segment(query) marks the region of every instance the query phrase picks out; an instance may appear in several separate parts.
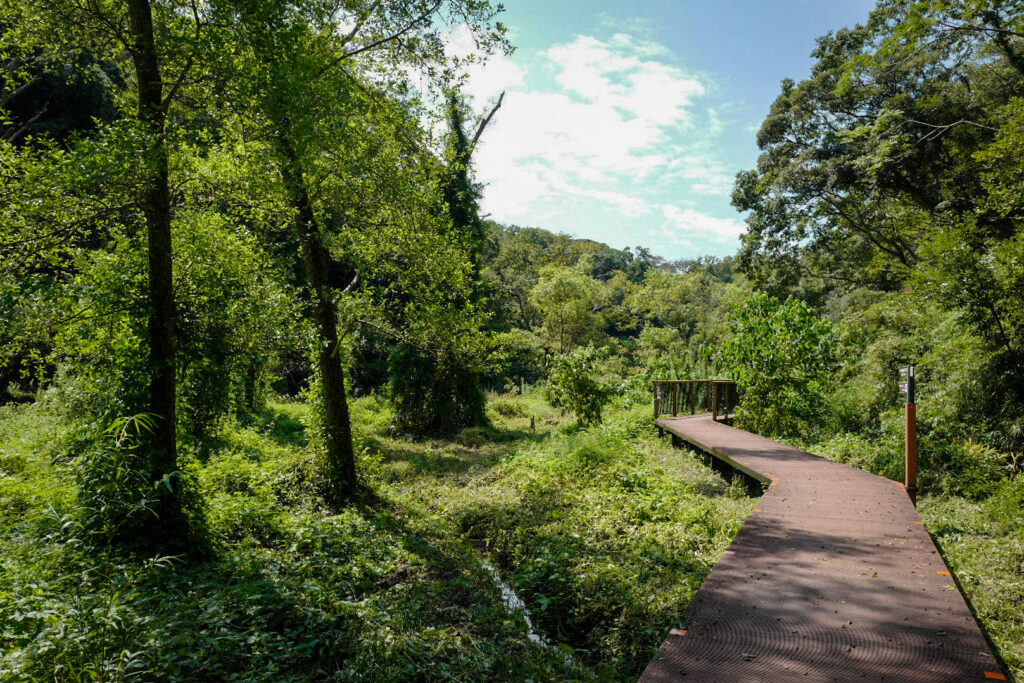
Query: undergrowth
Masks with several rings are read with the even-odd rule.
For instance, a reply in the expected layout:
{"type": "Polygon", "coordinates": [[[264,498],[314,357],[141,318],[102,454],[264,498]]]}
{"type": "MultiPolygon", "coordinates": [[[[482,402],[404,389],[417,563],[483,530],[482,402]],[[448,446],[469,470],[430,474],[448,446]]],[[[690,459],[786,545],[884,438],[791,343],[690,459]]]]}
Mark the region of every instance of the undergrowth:
{"type": "Polygon", "coordinates": [[[383,450],[382,488],[411,508],[422,510],[450,527],[499,568],[525,600],[544,635],[603,679],[634,680],[672,627],[681,625],[682,611],[739,528],[753,504],[740,488],[730,487],[691,456],[652,436],[646,409],[618,414],[601,427],[588,430],[566,429],[524,445],[508,458],[481,462],[469,477],[457,457],[436,451],[432,466],[449,471],[447,477],[426,477],[408,468],[407,461],[383,450]]]}
{"type": "Polygon", "coordinates": [[[314,461],[305,439],[306,405],[278,401],[249,423],[228,426],[207,458],[188,463],[204,502],[211,551],[205,559],[119,555],[91,542],[76,516],[76,478],[83,451],[81,435],[91,429],[41,405],[0,407],[0,680],[209,681],[628,680],[636,677],[744,519],[752,503],[690,457],[652,438],[641,414],[617,411],[605,426],[580,431],[534,395],[492,397],[490,427],[466,429],[454,440],[412,441],[391,436],[389,408],[377,397],[359,399],[352,406],[365,493],[340,514],[322,506],[314,461]],[[545,642],[533,640],[521,613],[508,611],[481,560],[488,559],[523,597],[545,642]]]}

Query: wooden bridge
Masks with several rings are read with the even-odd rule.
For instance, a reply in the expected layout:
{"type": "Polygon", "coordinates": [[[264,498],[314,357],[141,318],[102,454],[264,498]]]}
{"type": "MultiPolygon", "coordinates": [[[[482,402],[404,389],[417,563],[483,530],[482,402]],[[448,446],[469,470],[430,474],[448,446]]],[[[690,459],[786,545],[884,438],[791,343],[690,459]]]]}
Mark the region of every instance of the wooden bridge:
{"type": "MultiPolygon", "coordinates": [[[[902,485],[723,424],[718,410],[687,416],[659,417],[668,391],[672,393],[670,413],[700,403],[700,383],[680,383],[656,388],[656,424],[677,442],[685,442],[712,458],[715,463],[765,488],[762,499],[684,612],[685,628],[673,630],[643,674],[641,681],[895,681],[950,682],[1007,680],[971,612],[902,485]]],[[[725,390],[704,382],[704,407],[730,409],[725,390]],[[716,392],[723,403],[714,404],[716,392]]]]}
{"type": "Polygon", "coordinates": [[[656,421],[661,416],[670,414],[674,417],[687,412],[691,415],[701,412],[710,413],[713,420],[730,417],[738,403],[738,393],[735,381],[723,379],[705,379],[701,380],[654,380],[654,417],[656,421]]]}

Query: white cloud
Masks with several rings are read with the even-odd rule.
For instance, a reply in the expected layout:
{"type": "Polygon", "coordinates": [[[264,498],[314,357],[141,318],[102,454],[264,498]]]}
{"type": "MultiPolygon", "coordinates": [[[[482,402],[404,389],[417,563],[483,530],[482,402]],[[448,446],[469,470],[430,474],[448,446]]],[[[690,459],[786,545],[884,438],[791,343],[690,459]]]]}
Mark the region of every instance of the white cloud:
{"type": "MultiPolygon", "coordinates": [[[[507,56],[498,55],[485,62],[473,61],[465,67],[466,81],[462,91],[480,103],[492,98],[504,91],[522,88],[524,84],[524,70],[507,56]]],[[[472,32],[467,25],[460,25],[448,37],[445,47],[446,54],[451,58],[463,60],[469,58],[476,53],[477,47],[472,32]]]]}
{"type": "Polygon", "coordinates": [[[745,226],[737,220],[717,218],[689,208],[681,209],[677,206],[665,204],[659,207],[665,218],[663,226],[669,230],[669,234],[688,237],[700,236],[716,240],[725,239],[737,239],[745,230],[745,226]]]}
{"type": "Polygon", "coordinates": [[[733,175],[729,173],[723,164],[707,151],[698,149],[692,153],[680,153],[668,163],[665,167],[662,179],[669,181],[679,179],[690,181],[690,188],[694,193],[702,195],[711,195],[728,196],[731,191],[733,182],[733,175]]]}
{"type": "MultiPolygon", "coordinates": [[[[507,56],[492,57],[486,64],[469,66],[464,91],[475,99],[477,111],[487,110],[500,92],[507,92],[501,110],[486,132],[475,156],[478,179],[486,184],[483,209],[499,220],[535,224],[540,210],[550,211],[552,206],[585,200],[625,219],[651,221],[677,245],[690,238],[733,239],[743,230],[738,222],[667,204],[669,195],[727,195],[733,179],[716,157],[711,142],[725,127],[716,108],[697,106],[712,88],[707,78],[690,74],[671,63],[672,54],[665,46],[619,31],[606,40],[582,35],[538,53],[533,61],[515,62],[507,56]],[[534,84],[552,76],[554,87],[539,89],[534,84]]],[[[451,49],[456,54],[468,54],[472,47],[469,32],[454,32],[451,49]]]]}
{"type": "Polygon", "coordinates": [[[647,57],[662,57],[671,55],[671,51],[665,46],[656,42],[645,40],[637,40],[632,36],[625,33],[615,33],[608,42],[612,45],[619,48],[630,48],[635,53],[640,56],[647,57]]]}

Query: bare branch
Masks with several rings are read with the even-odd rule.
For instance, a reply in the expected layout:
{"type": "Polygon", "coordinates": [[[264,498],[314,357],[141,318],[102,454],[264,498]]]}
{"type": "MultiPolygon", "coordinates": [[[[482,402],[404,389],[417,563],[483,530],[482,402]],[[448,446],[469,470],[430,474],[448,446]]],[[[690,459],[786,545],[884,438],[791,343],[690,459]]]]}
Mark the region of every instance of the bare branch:
{"type": "Polygon", "coordinates": [[[40,81],[41,77],[37,76],[13,90],[0,92],[0,108],[2,108],[15,98],[40,81]]]}
{"type": "Polygon", "coordinates": [[[952,123],[946,124],[931,124],[926,122],[913,119],[907,119],[908,122],[934,129],[922,137],[917,144],[935,139],[939,137],[952,128],[959,125],[968,125],[994,132],[999,132],[996,128],[965,119],[961,119],[952,123]]]}
{"type": "Polygon", "coordinates": [[[1004,35],[1008,35],[1020,38],[1024,38],[1024,33],[1022,33],[997,26],[971,25],[963,24],[953,24],[946,21],[939,21],[938,24],[952,31],[969,32],[973,31],[978,32],[991,33],[1004,35]]]}
{"type": "Polygon", "coordinates": [[[49,103],[44,103],[43,107],[33,116],[14,132],[3,136],[7,140],[12,142],[17,138],[26,133],[33,123],[34,124],[48,109],[49,103]]]}
{"type": "Polygon", "coordinates": [[[429,355],[436,357],[435,353],[419,344],[412,341],[411,338],[401,334],[395,330],[387,328],[373,321],[362,318],[356,318],[355,322],[365,325],[374,329],[395,341],[409,345],[429,355]]]}
{"type": "Polygon", "coordinates": [[[349,292],[354,290],[355,286],[356,288],[360,282],[360,279],[358,273],[356,273],[348,285],[341,292],[342,295],[348,294],[349,292]]]}
{"type": "Polygon", "coordinates": [[[506,92],[503,91],[492,109],[480,123],[466,151],[467,161],[472,154],[485,129],[501,106],[506,92]]]}

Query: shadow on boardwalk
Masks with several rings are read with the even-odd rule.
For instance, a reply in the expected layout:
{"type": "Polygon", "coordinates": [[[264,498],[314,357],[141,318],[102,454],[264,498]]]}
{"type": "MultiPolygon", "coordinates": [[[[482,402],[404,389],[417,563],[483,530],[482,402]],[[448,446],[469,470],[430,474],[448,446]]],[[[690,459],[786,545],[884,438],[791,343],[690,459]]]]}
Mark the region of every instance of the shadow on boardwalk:
{"type": "Polygon", "coordinates": [[[670,635],[642,676],[644,681],[962,681],[999,679],[1002,675],[980,630],[904,490],[899,484],[697,416],[660,420],[658,425],[710,454],[731,459],[772,482],[755,511],[685,611],[686,635],[670,635]]]}

